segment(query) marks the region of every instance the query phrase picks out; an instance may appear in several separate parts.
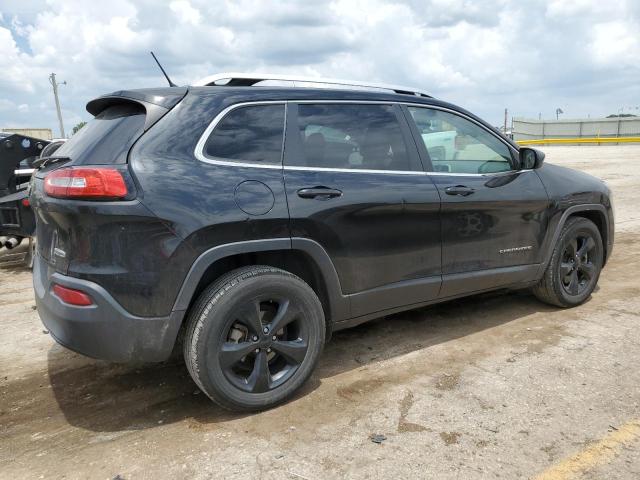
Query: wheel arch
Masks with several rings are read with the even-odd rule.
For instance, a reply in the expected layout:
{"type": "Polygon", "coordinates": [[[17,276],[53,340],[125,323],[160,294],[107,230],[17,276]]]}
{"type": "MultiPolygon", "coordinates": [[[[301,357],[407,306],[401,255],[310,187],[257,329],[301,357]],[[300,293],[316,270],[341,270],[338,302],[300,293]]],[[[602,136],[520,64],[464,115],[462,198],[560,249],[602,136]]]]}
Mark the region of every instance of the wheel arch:
{"type": "Polygon", "coordinates": [[[539,277],[543,274],[552,257],[553,251],[563,228],[567,221],[571,217],[580,217],[585,218],[593,222],[596,226],[601,234],[603,245],[603,267],[607,260],[607,245],[609,233],[609,219],[604,205],[598,204],[584,204],[572,206],[563,211],[562,215],[554,231],[551,244],[547,251],[543,262],[539,271],[539,277]]]}
{"type": "Polygon", "coordinates": [[[267,265],[285,270],[298,276],[308,283],[320,299],[325,315],[327,326],[327,340],[330,336],[332,323],[349,318],[349,300],[342,294],[337,273],[326,251],[315,241],[302,238],[276,238],[271,239],[244,241],[216,246],[202,253],[195,261],[186,276],[173,308],[174,311],[187,311],[204,288],[225,273],[240,267],[250,265],[267,265]]]}

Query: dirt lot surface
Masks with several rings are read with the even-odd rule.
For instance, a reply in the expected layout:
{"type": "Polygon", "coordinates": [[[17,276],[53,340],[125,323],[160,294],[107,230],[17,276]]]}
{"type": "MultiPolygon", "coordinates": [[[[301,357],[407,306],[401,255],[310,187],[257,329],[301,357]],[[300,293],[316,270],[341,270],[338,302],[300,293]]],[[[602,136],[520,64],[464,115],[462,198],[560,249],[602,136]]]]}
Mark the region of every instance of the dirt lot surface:
{"type": "Polygon", "coordinates": [[[181,362],[148,366],[110,365],[77,355],[57,345],[44,331],[34,307],[30,271],[19,267],[0,268],[0,478],[132,479],[221,478],[318,479],[324,478],[545,479],[640,479],[640,196],[640,146],[546,147],[547,161],[584,170],[605,179],[615,191],[617,234],[614,254],[601,277],[598,290],[584,306],[569,310],[551,309],[525,293],[484,295],[390,317],[336,334],[324,353],[319,370],[297,398],[284,406],[256,415],[234,415],[223,412],[198,391],[181,362]],[[386,437],[379,445],[369,438],[374,433],[386,437]]]}

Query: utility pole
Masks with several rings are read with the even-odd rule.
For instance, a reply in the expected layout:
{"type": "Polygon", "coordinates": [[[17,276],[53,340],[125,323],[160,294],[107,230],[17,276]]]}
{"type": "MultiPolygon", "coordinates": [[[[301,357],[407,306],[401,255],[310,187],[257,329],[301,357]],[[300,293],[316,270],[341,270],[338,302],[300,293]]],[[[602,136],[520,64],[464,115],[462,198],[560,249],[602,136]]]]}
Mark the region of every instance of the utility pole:
{"type": "Polygon", "coordinates": [[[506,136],[507,132],[507,120],[508,112],[507,108],[505,108],[504,115],[504,128],[503,132],[506,136]]]}
{"type": "Polygon", "coordinates": [[[55,73],[50,73],[49,80],[53,88],[53,90],[55,101],[58,119],[59,123],[61,138],[66,138],[63,123],[60,105],[58,94],[58,85],[66,85],[66,81],[59,83],[56,81],[56,77],[55,73]]]}

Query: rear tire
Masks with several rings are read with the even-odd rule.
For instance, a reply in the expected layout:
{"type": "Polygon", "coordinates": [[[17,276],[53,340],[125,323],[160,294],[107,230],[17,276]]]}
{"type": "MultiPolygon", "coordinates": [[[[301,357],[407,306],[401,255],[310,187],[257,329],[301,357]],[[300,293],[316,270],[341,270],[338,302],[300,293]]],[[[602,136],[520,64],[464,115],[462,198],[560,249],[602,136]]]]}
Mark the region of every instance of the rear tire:
{"type": "Polygon", "coordinates": [[[267,266],[249,266],[229,272],[210,285],[199,297],[189,315],[184,345],[184,356],[189,372],[198,386],[215,402],[226,409],[238,411],[256,411],[272,407],[289,399],[309,377],[317,364],[325,339],[325,321],[322,307],[318,298],[311,288],[300,278],[286,271],[267,266]]]}
{"type": "Polygon", "coordinates": [[[582,304],[592,293],[597,283],[603,263],[603,245],[600,233],[595,224],[589,220],[581,217],[570,217],[564,225],[548,266],[540,282],[534,287],[533,292],[538,299],[546,303],[556,306],[566,308],[582,304]]]}

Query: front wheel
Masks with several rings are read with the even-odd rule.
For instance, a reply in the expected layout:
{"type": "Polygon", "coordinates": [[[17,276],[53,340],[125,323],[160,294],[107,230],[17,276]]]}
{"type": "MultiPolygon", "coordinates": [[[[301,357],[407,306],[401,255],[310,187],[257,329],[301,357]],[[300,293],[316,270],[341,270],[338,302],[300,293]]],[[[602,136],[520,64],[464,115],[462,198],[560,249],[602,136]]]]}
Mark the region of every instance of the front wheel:
{"type": "Polygon", "coordinates": [[[589,220],[581,217],[570,217],[563,228],[549,263],[542,279],[534,289],[534,293],[539,300],[560,307],[571,307],[581,304],[591,295],[597,283],[603,263],[603,245],[600,233],[595,224],[589,220]]]}
{"type": "Polygon", "coordinates": [[[184,347],[185,361],[193,379],[210,398],[223,407],[231,410],[252,411],[268,408],[285,401],[308,379],[316,365],[325,340],[325,322],[322,307],[318,298],[310,287],[298,277],[288,272],[268,266],[254,266],[237,269],[225,275],[211,285],[201,294],[189,316],[184,347]]]}

